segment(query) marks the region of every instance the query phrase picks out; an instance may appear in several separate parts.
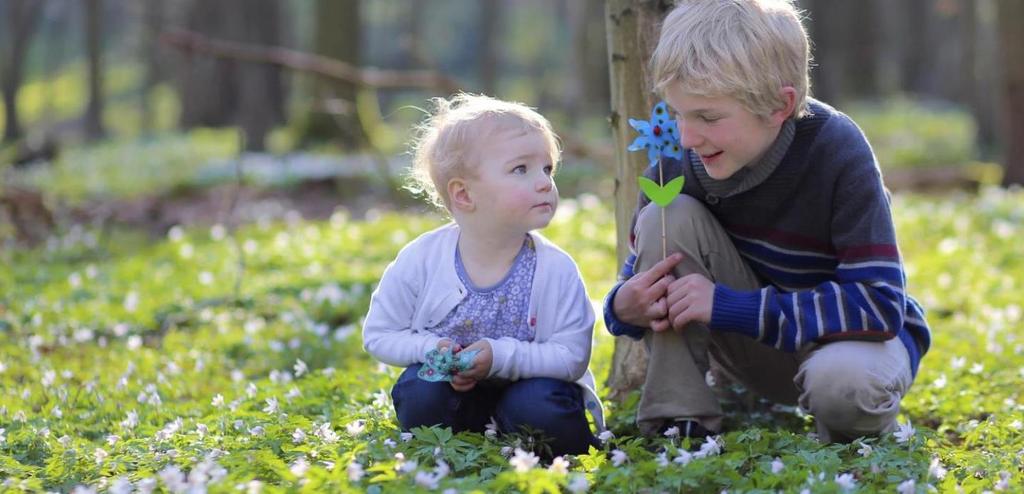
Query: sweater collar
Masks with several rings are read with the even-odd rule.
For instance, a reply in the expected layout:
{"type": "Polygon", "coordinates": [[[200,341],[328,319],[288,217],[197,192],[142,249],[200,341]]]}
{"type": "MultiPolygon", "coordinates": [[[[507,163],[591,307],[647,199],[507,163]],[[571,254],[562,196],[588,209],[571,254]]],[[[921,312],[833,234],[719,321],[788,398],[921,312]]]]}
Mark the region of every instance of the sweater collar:
{"type": "Polygon", "coordinates": [[[769,148],[758,158],[748,165],[743,167],[730,177],[722,180],[717,180],[710,177],[696,153],[689,152],[691,167],[701,186],[710,194],[720,197],[730,197],[749,190],[761,183],[777,168],[792,142],[795,134],[795,124],[793,119],[787,119],[782,125],[778,136],[769,148]]]}

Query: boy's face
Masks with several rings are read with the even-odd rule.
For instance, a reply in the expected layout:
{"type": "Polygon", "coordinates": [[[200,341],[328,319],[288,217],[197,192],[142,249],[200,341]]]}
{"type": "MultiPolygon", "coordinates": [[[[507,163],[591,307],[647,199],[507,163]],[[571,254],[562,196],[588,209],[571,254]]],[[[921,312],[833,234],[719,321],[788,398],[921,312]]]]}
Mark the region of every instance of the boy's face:
{"type": "Polygon", "coordinates": [[[709,176],[717,181],[729,178],[742,168],[749,165],[766,151],[777,137],[783,118],[762,118],[749,111],[735,98],[725,96],[707,97],[687,92],[680,83],[674,83],[667,88],[665,94],[668,104],[674,109],[683,147],[691,149],[698,154],[709,176]]]}
{"type": "Polygon", "coordinates": [[[553,180],[552,152],[547,141],[540,132],[517,129],[499,129],[490,134],[476,147],[477,165],[473,178],[467,180],[470,193],[476,206],[476,214],[491,227],[525,232],[546,227],[552,218],[558,204],[558,192],[553,180]]]}

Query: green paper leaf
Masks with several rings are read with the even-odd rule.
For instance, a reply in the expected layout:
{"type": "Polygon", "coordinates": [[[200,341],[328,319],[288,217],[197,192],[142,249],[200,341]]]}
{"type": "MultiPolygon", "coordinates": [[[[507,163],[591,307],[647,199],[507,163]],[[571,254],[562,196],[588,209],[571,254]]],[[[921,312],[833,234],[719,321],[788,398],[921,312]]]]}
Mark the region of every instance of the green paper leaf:
{"type": "Polygon", "coordinates": [[[662,207],[666,207],[682,190],[685,180],[685,176],[680,176],[672,180],[663,186],[659,186],[656,182],[643,176],[639,176],[639,186],[646,196],[653,202],[662,207]]]}

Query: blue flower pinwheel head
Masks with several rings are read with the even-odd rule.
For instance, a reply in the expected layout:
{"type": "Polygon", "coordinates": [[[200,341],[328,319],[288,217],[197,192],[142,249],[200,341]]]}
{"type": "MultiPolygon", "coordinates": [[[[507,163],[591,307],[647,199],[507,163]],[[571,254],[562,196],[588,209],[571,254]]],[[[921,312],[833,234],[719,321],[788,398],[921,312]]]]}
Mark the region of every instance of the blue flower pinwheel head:
{"type": "Polygon", "coordinates": [[[674,119],[669,118],[668,108],[666,102],[660,102],[653,108],[650,122],[636,119],[629,119],[629,124],[641,134],[626,148],[630,151],[637,151],[647,147],[649,166],[653,167],[657,165],[659,158],[663,156],[682,159],[683,153],[678,128],[674,119]]]}

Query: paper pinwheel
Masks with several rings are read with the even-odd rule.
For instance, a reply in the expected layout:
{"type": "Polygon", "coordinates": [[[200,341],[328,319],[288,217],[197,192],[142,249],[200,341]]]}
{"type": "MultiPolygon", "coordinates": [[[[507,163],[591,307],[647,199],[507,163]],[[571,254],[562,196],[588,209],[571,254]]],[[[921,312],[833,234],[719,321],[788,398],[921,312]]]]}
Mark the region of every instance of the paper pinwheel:
{"type": "Polygon", "coordinates": [[[661,207],[662,239],[663,258],[667,256],[667,248],[665,228],[665,209],[683,189],[685,176],[678,176],[665,185],[661,161],[662,157],[683,159],[683,151],[680,140],[680,134],[675,120],[670,118],[667,103],[659,102],[653,109],[650,121],[629,119],[629,124],[641,134],[626,148],[630,151],[638,151],[646,148],[650,167],[658,167],[659,183],[641,175],[638,179],[640,189],[653,202],[661,207]]]}
{"type": "Polygon", "coordinates": [[[641,134],[626,148],[630,151],[636,151],[647,148],[649,166],[656,166],[661,156],[671,157],[682,160],[683,152],[680,144],[678,128],[675,120],[670,118],[666,102],[659,102],[653,109],[650,121],[629,119],[630,125],[641,134]]]}
{"type": "MultiPolygon", "coordinates": [[[[671,157],[677,159],[682,159],[683,151],[679,141],[679,132],[675,120],[671,119],[666,102],[660,102],[653,108],[650,122],[636,119],[629,119],[629,124],[641,134],[626,148],[630,151],[638,151],[646,148],[650,167],[659,166],[661,157],[671,157]]],[[[683,176],[678,177],[666,184],[659,184],[641,175],[638,179],[640,188],[651,201],[662,207],[667,206],[681,191],[685,180],[683,176]]]]}
{"type": "Polygon", "coordinates": [[[479,351],[476,350],[463,351],[453,355],[451,347],[446,347],[442,349],[433,349],[427,352],[424,365],[420,368],[417,374],[420,379],[433,382],[446,381],[451,381],[451,377],[458,372],[469,369],[472,366],[473,360],[479,351]]]}

